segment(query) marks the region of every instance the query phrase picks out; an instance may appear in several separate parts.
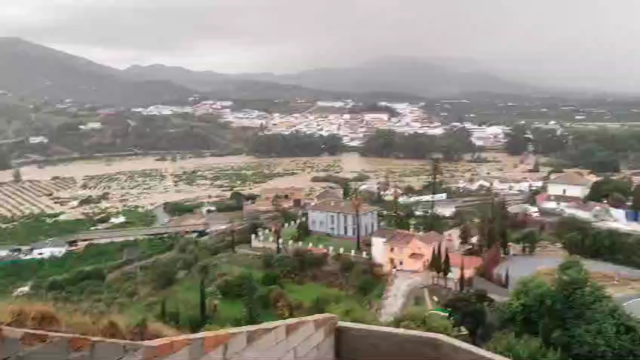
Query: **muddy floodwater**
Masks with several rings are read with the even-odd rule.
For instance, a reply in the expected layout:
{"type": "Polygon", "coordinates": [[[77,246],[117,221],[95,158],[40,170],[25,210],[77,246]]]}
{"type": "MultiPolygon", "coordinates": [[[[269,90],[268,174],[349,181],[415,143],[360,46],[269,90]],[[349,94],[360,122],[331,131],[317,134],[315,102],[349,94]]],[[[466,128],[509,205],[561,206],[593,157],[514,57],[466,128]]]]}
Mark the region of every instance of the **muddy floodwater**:
{"type": "MultiPolygon", "coordinates": [[[[401,187],[408,185],[420,186],[431,179],[431,160],[410,160],[363,157],[356,153],[347,153],[337,156],[306,158],[287,158],[265,159],[248,156],[237,156],[179,159],[173,162],[165,158],[153,157],[107,158],[77,161],[47,166],[28,166],[21,168],[22,179],[46,181],[60,177],[73,177],[78,185],[60,196],[72,198],[108,192],[115,203],[148,206],[152,206],[163,202],[191,198],[224,196],[233,190],[257,192],[264,188],[294,186],[307,188],[309,194],[316,192],[326,184],[310,181],[314,176],[330,174],[352,177],[358,174],[366,174],[372,183],[387,178],[393,185],[401,187]]],[[[488,153],[483,155],[492,162],[479,164],[465,161],[454,163],[443,163],[441,179],[449,183],[486,177],[505,177],[522,178],[532,176],[526,172],[532,165],[529,160],[500,153],[488,153]]],[[[12,170],[0,172],[0,182],[12,182],[12,170]]]]}

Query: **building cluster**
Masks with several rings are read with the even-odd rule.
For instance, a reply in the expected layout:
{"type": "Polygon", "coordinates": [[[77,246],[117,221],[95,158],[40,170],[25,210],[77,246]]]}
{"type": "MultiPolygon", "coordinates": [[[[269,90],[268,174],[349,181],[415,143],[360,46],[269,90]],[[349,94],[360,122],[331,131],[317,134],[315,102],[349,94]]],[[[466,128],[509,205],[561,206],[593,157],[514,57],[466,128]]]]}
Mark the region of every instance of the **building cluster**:
{"type": "MultiPolygon", "coordinates": [[[[435,117],[431,117],[422,109],[421,104],[397,103],[380,102],[378,106],[392,108],[397,116],[382,111],[364,112],[355,114],[338,111],[329,111],[309,112],[301,114],[283,115],[276,114],[272,116],[264,114],[261,119],[266,119],[263,125],[268,133],[277,133],[286,134],[294,132],[321,135],[327,135],[334,134],[340,136],[345,144],[352,146],[358,146],[362,144],[366,136],[371,134],[377,130],[392,130],[399,133],[408,134],[414,133],[437,136],[441,135],[450,129],[466,128],[470,133],[472,141],[478,146],[493,147],[502,146],[506,140],[505,135],[509,128],[501,126],[476,126],[470,123],[455,123],[448,125],[443,124],[435,117]]],[[[345,109],[354,105],[352,101],[342,101],[326,102],[316,102],[316,109],[345,109]]],[[[234,114],[230,114],[230,121],[238,117],[234,114]]]]}

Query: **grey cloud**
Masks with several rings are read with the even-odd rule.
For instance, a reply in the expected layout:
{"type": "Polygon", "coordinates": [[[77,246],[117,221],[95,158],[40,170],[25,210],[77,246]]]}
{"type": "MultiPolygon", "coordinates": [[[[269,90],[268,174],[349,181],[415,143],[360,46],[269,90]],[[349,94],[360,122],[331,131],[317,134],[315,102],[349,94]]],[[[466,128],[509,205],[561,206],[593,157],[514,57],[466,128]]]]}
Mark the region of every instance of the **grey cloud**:
{"type": "Polygon", "coordinates": [[[224,71],[295,71],[307,68],[355,64],[376,57],[394,55],[425,57],[462,57],[478,59],[488,67],[536,82],[582,86],[604,86],[617,89],[640,88],[640,48],[636,39],[640,38],[640,24],[635,18],[640,11],[640,2],[632,0],[366,0],[34,0],[21,0],[19,4],[0,9],[0,35],[19,36],[82,54],[83,49],[95,60],[123,66],[131,62],[149,63],[158,62],[224,71]]]}

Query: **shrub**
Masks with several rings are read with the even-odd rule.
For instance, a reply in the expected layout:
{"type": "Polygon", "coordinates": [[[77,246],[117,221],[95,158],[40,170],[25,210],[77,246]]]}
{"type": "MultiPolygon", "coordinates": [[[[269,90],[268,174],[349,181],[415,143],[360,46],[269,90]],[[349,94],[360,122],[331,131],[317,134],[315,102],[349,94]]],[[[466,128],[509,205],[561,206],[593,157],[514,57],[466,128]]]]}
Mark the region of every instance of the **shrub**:
{"type": "Polygon", "coordinates": [[[378,284],[374,278],[370,276],[365,276],[358,280],[358,282],[356,288],[357,292],[362,296],[367,296],[373,292],[376,288],[378,284]]]}
{"type": "Polygon", "coordinates": [[[265,286],[274,286],[279,284],[280,282],[280,277],[278,273],[271,271],[269,271],[264,274],[261,279],[261,284],[265,286]]]}
{"type": "Polygon", "coordinates": [[[451,335],[453,334],[453,323],[447,318],[437,314],[429,314],[428,309],[421,307],[416,307],[408,310],[392,321],[392,325],[395,327],[414,330],[451,335]]]}
{"type": "Polygon", "coordinates": [[[245,293],[244,285],[247,277],[252,277],[251,273],[241,273],[241,274],[229,277],[224,278],[216,284],[216,286],[220,293],[224,298],[239,299],[243,297],[245,293]]]}

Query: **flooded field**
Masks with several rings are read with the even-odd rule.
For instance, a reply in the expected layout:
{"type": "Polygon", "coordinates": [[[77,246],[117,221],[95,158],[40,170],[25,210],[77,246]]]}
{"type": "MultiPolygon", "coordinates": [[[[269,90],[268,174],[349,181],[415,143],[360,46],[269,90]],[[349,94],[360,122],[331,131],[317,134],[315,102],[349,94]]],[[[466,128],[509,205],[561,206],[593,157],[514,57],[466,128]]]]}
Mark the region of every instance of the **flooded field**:
{"type": "MultiPolygon", "coordinates": [[[[78,186],[54,195],[75,199],[109,192],[111,207],[127,204],[149,207],[165,202],[188,198],[213,198],[227,195],[232,191],[257,192],[264,188],[295,186],[307,188],[310,195],[321,189],[325,184],[311,182],[313,176],[332,174],[352,177],[358,174],[366,174],[371,178],[367,181],[374,183],[388,177],[392,184],[401,187],[408,185],[420,186],[431,179],[431,160],[405,160],[361,157],[358,153],[348,153],[333,157],[260,159],[247,156],[239,156],[180,159],[176,161],[151,157],[121,158],[111,158],[81,161],[42,167],[32,166],[21,168],[22,179],[29,180],[52,181],[59,178],[74,178],[78,186]]],[[[484,155],[494,162],[480,164],[465,162],[441,164],[442,179],[449,183],[456,183],[461,180],[471,180],[486,176],[521,178],[531,177],[526,171],[531,165],[518,158],[499,153],[492,153],[484,155]]],[[[0,182],[11,182],[13,171],[2,171],[0,175],[0,182]]]]}

